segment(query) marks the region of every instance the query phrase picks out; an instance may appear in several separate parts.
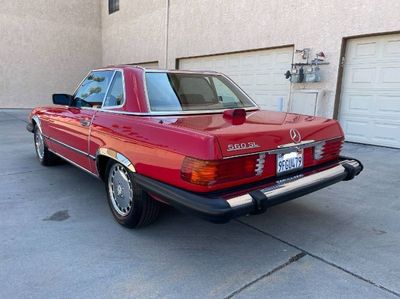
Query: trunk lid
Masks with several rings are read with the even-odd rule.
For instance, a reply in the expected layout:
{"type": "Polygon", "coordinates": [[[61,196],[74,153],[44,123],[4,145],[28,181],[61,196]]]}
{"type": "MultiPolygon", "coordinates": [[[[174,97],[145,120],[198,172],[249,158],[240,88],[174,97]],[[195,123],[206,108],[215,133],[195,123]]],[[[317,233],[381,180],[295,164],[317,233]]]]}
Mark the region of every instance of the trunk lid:
{"type": "Polygon", "coordinates": [[[213,114],[182,116],[162,117],[163,123],[173,127],[178,127],[183,128],[208,134],[216,137],[223,157],[229,157],[248,154],[275,149],[282,145],[293,143],[294,141],[291,137],[290,130],[295,129],[300,133],[301,141],[316,141],[338,137],[342,137],[343,133],[337,121],[325,118],[288,113],[257,110],[259,111],[247,112],[246,118],[243,123],[234,125],[231,119],[224,118],[222,114],[213,114]]]}

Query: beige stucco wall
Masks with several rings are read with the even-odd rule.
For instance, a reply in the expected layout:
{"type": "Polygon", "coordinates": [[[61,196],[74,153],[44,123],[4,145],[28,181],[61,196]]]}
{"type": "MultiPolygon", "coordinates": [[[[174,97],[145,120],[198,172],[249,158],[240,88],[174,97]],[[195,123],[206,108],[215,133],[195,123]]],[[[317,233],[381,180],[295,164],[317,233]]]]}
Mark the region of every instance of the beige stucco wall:
{"type": "Polygon", "coordinates": [[[103,65],[107,65],[125,63],[139,63],[159,61],[162,65],[165,60],[165,31],[166,9],[166,0],[120,0],[120,10],[110,15],[108,13],[108,1],[101,0],[102,6],[102,29],[103,65]]]}
{"type": "Polygon", "coordinates": [[[101,30],[100,5],[99,0],[88,0],[84,1],[74,0],[62,1],[40,0],[30,1],[21,0],[1,1],[0,20],[0,107],[30,107],[51,103],[51,94],[58,92],[72,92],[75,87],[86,73],[90,69],[101,65],[101,30]]]}
{"type": "MultiPolygon", "coordinates": [[[[312,48],[312,58],[316,51],[324,51],[330,64],[322,67],[323,82],[310,84],[293,84],[292,89],[315,89],[324,91],[317,111],[319,115],[332,116],[334,109],[334,101],[340,57],[340,50],[343,37],[394,31],[400,31],[400,1],[396,0],[322,0],[318,1],[242,0],[204,0],[200,1],[186,0],[170,0],[168,46],[168,68],[174,68],[176,58],[262,48],[275,47],[294,44],[295,49],[312,48]]],[[[158,60],[163,64],[165,60],[165,0],[141,1],[120,0],[120,12],[108,16],[106,4],[102,8],[103,48],[103,64],[127,62],[131,63],[158,60]]]]}

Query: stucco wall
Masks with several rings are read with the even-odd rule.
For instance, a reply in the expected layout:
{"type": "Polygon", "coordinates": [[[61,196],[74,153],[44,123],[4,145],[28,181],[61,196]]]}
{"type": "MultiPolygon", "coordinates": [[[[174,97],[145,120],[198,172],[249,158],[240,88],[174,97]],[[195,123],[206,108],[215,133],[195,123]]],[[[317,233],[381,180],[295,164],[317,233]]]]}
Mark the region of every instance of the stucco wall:
{"type": "Polygon", "coordinates": [[[2,1],[0,13],[0,107],[31,107],[51,103],[51,93],[62,92],[70,93],[90,68],[101,66],[101,31],[100,5],[99,0],[91,0],[83,1],[75,0],[61,1],[39,0],[32,1],[16,0],[14,1],[2,1]]]}
{"type": "Polygon", "coordinates": [[[165,60],[165,40],[166,0],[120,0],[120,10],[110,15],[108,13],[108,1],[101,0],[102,6],[102,27],[103,65],[107,65],[125,63],[138,63],[159,61],[162,65],[165,60]]]}
{"type": "MultiPolygon", "coordinates": [[[[333,116],[334,101],[340,57],[342,38],[352,36],[388,32],[400,30],[400,0],[352,0],[288,1],[270,0],[204,0],[200,1],[184,0],[170,0],[168,45],[168,68],[174,68],[176,58],[253,49],[294,45],[295,49],[312,48],[311,57],[317,51],[324,51],[330,64],[322,67],[323,82],[310,84],[293,84],[291,89],[316,89],[324,91],[317,111],[319,115],[333,116]]],[[[165,6],[166,0],[142,1],[120,0],[120,12],[108,16],[106,4],[102,9],[103,45],[103,63],[138,62],[159,60],[163,67],[165,51],[164,44],[165,6]]]]}

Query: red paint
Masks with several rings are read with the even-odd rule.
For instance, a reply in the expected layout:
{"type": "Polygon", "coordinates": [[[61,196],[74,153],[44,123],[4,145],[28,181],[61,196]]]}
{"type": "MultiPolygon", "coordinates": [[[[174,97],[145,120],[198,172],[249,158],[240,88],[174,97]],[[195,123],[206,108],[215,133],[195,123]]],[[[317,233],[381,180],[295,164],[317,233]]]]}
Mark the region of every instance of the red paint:
{"type": "MultiPolygon", "coordinates": [[[[337,121],[323,118],[271,111],[263,111],[231,112],[216,114],[173,116],[145,116],[110,113],[97,110],[84,109],[59,106],[35,108],[30,115],[39,117],[44,135],[53,138],[90,155],[95,157],[99,147],[105,147],[121,153],[133,163],[137,172],[150,177],[187,190],[205,192],[239,185],[274,176],[276,171],[276,155],[267,155],[264,169],[261,175],[236,180],[208,186],[193,184],[181,178],[182,162],[186,156],[201,160],[220,160],[234,156],[276,149],[279,145],[292,143],[289,132],[290,128],[296,128],[300,133],[303,140],[321,140],[335,138],[343,138],[343,133],[337,121]],[[231,144],[258,145],[255,147],[230,151],[228,150],[231,144]],[[92,119],[91,128],[80,126],[80,119],[92,119]]],[[[115,110],[129,112],[148,112],[149,108],[146,100],[142,69],[130,66],[121,66],[125,77],[126,99],[124,106],[115,110]]],[[[93,159],[54,142],[47,141],[49,148],[59,153],[93,173],[97,172],[93,159]]],[[[328,161],[330,159],[337,159],[339,151],[320,161],[314,161],[312,147],[304,150],[305,167],[328,161]]],[[[233,165],[235,160],[231,157],[233,165]]]]}

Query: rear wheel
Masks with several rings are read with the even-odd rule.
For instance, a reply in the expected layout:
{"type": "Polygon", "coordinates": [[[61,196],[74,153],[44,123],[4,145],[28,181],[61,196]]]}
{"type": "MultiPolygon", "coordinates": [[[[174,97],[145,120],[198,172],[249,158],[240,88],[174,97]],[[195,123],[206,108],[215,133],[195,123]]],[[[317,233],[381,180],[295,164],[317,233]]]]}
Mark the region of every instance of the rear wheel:
{"type": "Polygon", "coordinates": [[[131,228],[136,228],[145,226],[152,223],[157,219],[159,212],[159,203],[150,197],[135,181],[131,171],[121,164],[117,162],[110,160],[106,170],[106,179],[105,179],[107,195],[110,208],[116,220],[122,225],[131,228]]]}
{"type": "Polygon", "coordinates": [[[39,160],[42,165],[47,166],[53,165],[57,163],[58,162],[58,158],[56,155],[49,151],[45,143],[45,141],[41,131],[38,126],[35,126],[34,133],[34,144],[36,153],[39,160]]]}

